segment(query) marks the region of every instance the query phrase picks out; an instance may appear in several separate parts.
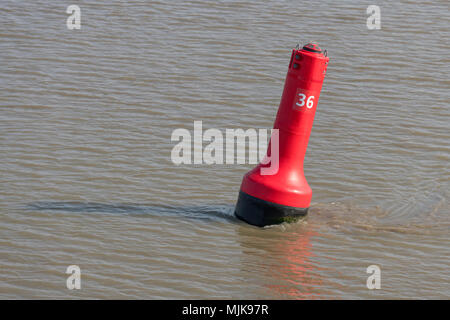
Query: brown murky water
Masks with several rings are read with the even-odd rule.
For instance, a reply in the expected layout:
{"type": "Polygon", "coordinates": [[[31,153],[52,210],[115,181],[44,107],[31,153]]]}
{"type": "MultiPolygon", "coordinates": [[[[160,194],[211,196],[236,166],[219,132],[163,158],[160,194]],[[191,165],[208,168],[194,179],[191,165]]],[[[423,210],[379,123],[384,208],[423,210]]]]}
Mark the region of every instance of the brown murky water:
{"type": "Polygon", "coordinates": [[[0,16],[0,298],[283,298],[341,299],[350,298],[450,298],[449,245],[450,184],[449,1],[376,1],[381,8],[381,30],[368,30],[366,25],[368,1],[275,2],[235,1],[76,1],[81,9],[81,30],[68,30],[66,25],[68,1],[2,1],[0,16]],[[193,120],[203,120],[203,128],[271,128],[278,105],[292,46],[314,40],[327,50],[331,58],[305,162],[305,173],[314,193],[311,214],[302,222],[259,229],[234,219],[233,208],[243,174],[254,165],[174,165],[171,161],[171,132],[177,128],[193,129],[193,120]],[[82,290],[67,290],[65,270],[70,265],[80,266],[82,290]],[[366,268],[373,263],[381,267],[381,290],[368,290],[366,268]]]}

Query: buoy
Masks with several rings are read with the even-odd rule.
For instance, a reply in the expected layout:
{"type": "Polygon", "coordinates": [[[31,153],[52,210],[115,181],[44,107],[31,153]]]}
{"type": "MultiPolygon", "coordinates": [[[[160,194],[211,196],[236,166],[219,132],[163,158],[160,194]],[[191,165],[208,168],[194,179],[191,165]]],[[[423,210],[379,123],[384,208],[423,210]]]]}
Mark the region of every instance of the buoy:
{"type": "Polygon", "coordinates": [[[312,191],[304,176],[303,163],[324,78],[329,60],[326,50],[324,52],[317,44],[309,43],[302,48],[298,46],[293,49],[285,82],[284,90],[274,125],[274,131],[277,130],[278,142],[274,137],[273,133],[268,149],[266,159],[278,160],[277,171],[267,174],[263,169],[274,165],[263,161],[244,176],[235,210],[235,215],[242,220],[250,224],[262,227],[268,225],[291,221],[307,214],[312,196],[312,191]],[[271,150],[278,150],[278,157],[271,156],[271,150]],[[272,148],[272,143],[278,143],[278,148],[272,148]]]}

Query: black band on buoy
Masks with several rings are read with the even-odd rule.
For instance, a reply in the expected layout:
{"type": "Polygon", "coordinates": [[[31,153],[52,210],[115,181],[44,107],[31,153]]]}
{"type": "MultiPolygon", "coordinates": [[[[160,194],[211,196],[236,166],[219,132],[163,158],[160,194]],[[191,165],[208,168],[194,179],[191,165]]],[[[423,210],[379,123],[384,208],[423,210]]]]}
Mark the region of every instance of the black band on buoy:
{"type": "Polygon", "coordinates": [[[306,215],[309,208],[301,208],[286,206],[274,203],[257,198],[240,191],[235,211],[235,215],[240,219],[250,224],[262,227],[267,225],[278,224],[284,222],[290,222],[298,219],[298,218],[306,215]]]}

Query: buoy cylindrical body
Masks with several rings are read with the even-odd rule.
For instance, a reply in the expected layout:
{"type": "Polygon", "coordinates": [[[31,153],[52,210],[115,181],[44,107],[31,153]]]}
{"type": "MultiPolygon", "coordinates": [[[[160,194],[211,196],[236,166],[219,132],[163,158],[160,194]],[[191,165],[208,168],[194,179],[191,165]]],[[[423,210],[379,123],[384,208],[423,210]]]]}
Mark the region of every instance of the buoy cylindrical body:
{"type": "Polygon", "coordinates": [[[307,214],[312,195],[312,191],[304,177],[303,163],[324,78],[329,60],[326,54],[316,44],[308,44],[301,48],[293,49],[283,93],[274,126],[277,131],[278,139],[274,139],[273,131],[267,154],[268,163],[261,163],[245,175],[242,182],[235,212],[237,217],[253,225],[262,226],[288,221],[293,218],[307,214]],[[278,143],[278,148],[272,148],[274,143],[278,143]],[[278,151],[278,156],[270,153],[278,151]],[[273,161],[279,161],[274,165],[273,161]]]}

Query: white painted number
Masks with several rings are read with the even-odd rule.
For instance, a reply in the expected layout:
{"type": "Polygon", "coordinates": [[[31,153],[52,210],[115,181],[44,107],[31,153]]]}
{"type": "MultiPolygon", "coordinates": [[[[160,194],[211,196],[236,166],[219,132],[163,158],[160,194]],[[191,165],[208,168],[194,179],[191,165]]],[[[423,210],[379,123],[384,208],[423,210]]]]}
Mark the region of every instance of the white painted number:
{"type": "Polygon", "coordinates": [[[306,95],[302,93],[297,94],[300,96],[300,97],[297,103],[296,104],[297,106],[302,107],[305,103],[305,101],[304,101],[306,97],[306,95]]]}
{"type": "Polygon", "coordinates": [[[307,108],[310,109],[313,107],[314,101],[313,103],[314,96],[310,96],[307,100],[307,108]]]}
{"type": "Polygon", "coordinates": [[[296,101],[296,105],[299,107],[301,107],[305,105],[305,98],[306,100],[306,106],[309,110],[310,109],[313,107],[314,103],[314,96],[310,96],[306,99],[306,95],[302,93],[300,93],[298,94],[299,98],[297,103],[296,101]]]}

